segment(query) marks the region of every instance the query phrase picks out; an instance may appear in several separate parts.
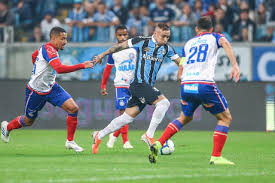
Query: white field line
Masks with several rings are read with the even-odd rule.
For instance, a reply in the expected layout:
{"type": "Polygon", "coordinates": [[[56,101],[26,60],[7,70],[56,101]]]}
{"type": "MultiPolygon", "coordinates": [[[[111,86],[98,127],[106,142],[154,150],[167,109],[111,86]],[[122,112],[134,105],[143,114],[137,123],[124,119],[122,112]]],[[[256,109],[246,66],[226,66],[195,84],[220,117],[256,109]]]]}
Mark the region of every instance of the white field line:
{"type": "MultiPolygon", "coordinates": [[[[24,183],[60,183],[64,182],[68,183],[81,182],[98,182],[103,181],[107,182],[120,181],[127,181],[140,180],[161,179],[183,178],[189,178],[210,177],[231,177],[242,176],[246,177],[259,176],[275,175],[275,172],[270,173],[262,172],[246,172],[233,173],[219,174],[215,173],[209,174],[193,174],[173,175],[148,175],[132,176],[112,177],[98,178],[94,177],[86,178],[75,178],[61,179],[33,180],[24,180],[19,182],[24,183]]],[[[12,183],[15,181],[8,181],[8,183],[12,183]]]]}

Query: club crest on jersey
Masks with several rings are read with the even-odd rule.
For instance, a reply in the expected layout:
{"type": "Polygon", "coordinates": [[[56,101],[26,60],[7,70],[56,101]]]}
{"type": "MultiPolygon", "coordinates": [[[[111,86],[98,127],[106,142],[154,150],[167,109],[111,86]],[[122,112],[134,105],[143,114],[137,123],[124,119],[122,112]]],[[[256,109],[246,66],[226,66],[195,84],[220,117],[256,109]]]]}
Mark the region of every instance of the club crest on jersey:
{"type": "Polygon", "coordinates": [[[119,104],[120,106],[124,106],[125,104],[123,100],[120,100],[119,104]]]}
{"type": "Polygon", "coordinates": [[[143,50],[146,52],[148,52],[150,49],[147,47],[146,46],[143,50]]]}

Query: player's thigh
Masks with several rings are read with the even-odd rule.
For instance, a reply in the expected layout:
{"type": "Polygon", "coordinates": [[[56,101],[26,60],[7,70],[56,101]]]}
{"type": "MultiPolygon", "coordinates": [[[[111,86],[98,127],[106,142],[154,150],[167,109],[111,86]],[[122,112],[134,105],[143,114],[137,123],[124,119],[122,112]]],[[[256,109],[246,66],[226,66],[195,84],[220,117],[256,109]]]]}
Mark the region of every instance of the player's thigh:
{"type": "Polygon", "coordinates": [[[125,110],[127,106],[128,101],[130,97],[130,93],[128,88],[116,88],[115,93],[116,93],[115,98],[115,109],[118,110],[125,110]]]}
{"type": "Polygon", "coordinates": [[[128,106],[125,110],[125,113],[132,117],[133,118],[135,118],[140,112],[140,110],[138,106],[132,106],[134,107],[129,107],[128,109],[128,106]]]}
{"type": "Polygon", "coordinates": [[[77,108],[78,110],[78,107],[76,103],[74,101],[69,93],[67,92],[60,86],[56,83],[53,87],[51,92],[47,95],[47,101],[53,105],[56,106],[60,107],[66,111],[68,112],[73,111],[77,108]]]}
{"type": "Polygon", "coordinates": [[[185,116],[189,118],[192,118],[194,114],[194,113],[197,108],[201,103],[201,100],[200,102],[198,94],[190,93],[190,92],[185,90],[184,87],[184,85],[182,85],[181,88],[181,108],[184,115],[185,116]]]}
{"type": "MultiPolygon", "coordinates": [[[[40,95],[31,90],[27,88],[26,87],[25,98],[25,104],[24,113],[25,117],[27,117],[26,121],[33,122],[36,118],[38,114],[38,112],[42,109],[46,102],[46,97],[44,95],[40,95]]],[[[25,122],[25,119],[24,120],[25,122]]]]}
{"type": "Polygon", "coordinates": [[[210,113],[214,115],[225,112],[228,108],[228,106],[227,102],[225,98],[221,92],[217,87],[216,85],[208,85],[202,84],[200,93],[201,91],[202,104],[205,110],[209,111],[210,113]]]}
{"type": "Polygon", "coordinates": [[[159,95],[160,97],[162,94],[157,88],[153,87],[150,85],[146,83],[133,83],[135,84],[131,84],[130,88],[131,96],[134,97],[138,98],[138,99],[141,103],[146,104],[152,105],[155,101],[159,99],[159,95]]]}
{"type": "Polygon", "coordinates": [[[141,103],[139,99],[137,97],[131,96],[128,101],[127,106],[127,108],[125,110],[126,113],[132,117],[136,117],[145,107],[146,105],[145,103],[141,103]]]}

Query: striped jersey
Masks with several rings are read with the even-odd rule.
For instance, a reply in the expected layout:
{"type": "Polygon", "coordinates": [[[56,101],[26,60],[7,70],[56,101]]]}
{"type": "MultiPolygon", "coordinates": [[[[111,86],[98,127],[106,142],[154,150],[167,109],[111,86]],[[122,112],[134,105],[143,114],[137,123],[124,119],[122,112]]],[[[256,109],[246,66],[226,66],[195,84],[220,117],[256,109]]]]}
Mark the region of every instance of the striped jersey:
{"type": "Polygon", "coordinates": [[[108,65],[115,65],[116,69],[116,72],[114,81],[114,85],[117,87],[129,87],[130,84],[132,80],[133,82],[134,77],[135,67],[136,67],[137,53],[136,49],[132,48],[129,48],[109,55],[107,62],[108,65]]]}
{"type": "Polygon", "coordinates": [[[134,81],[140,83],[147,83],[153,86],[155,82],[157,75],[158,72],[163,62],[166,57],[172,59],[170,60],[175,60],[180,57],[176,54],[174,48],[167,44],[159,46],[153,36],[149,37],[145,37],[139,36],[128,40],[128,45],[129,47],[133,47],[137,49],[137,59],[135,73],[134,81]]]}
{"type": "Polygon", "coordinates": [[[181,78],[182,83],[191,82],[214,83],[214,78],[215,66],[217,62],[217,54],[218,50],[221,46],[219,43],[219,39],[224,36],[222,34],[205,32],[196,36],[191,39],[186,43],[182,52],[182,56],[185,57],[185,61],[183,64],[183,70],[181,78]]]}
{"type": "Polygon", "coordinates": [[[51,91],[52,87],[55,82],[56,75],[56,71],[54,69],[50,64],[50,62],[54,60],[59,58],[58,52],[53,46],[51,43],[47,43],[41,47],[33,53],[33,61],[34,67],[33,69],[31,78],[28,84],[28,87],[40,94],[46,94],[51,91]]]}

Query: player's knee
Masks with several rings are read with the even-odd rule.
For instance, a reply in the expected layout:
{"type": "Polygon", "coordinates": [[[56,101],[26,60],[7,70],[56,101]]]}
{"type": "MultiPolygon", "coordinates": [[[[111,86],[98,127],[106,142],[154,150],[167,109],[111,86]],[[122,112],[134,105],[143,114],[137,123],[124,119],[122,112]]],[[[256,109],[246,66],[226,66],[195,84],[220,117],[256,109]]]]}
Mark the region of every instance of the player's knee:
{"type": "Polygon", "coordinates": [[[74,113],[78,113],[79,109],[78,105],[75,105],[67,111],[72,114],[74,113]]]}
{"type": "Polygon", "coordinates": [[[131,123],[134,121],[134,118],[129,115],[125,112],[120,116],[122,118],[125,123],[124,125],[131,123]]]}
{"type": "Polygon", "coordinates": [[[164,109],[163,110],[167,111],[165,110],[169,110],[168,109],[170,105],[170,104],[169,100],[165,98],[166,99],[164,99],[160,101],[156,104],[156,107],[160,106],[164,109]]]}

